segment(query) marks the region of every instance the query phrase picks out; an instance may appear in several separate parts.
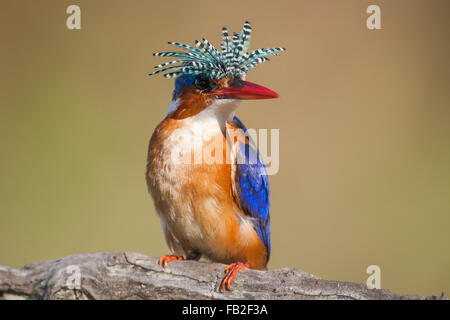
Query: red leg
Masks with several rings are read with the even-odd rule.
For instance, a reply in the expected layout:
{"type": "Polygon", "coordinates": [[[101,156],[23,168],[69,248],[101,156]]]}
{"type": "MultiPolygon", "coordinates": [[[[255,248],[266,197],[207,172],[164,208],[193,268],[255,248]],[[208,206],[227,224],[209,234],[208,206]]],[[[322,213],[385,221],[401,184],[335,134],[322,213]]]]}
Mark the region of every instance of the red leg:
{"type": "Polygon", "coordinates": [[[241,262],[237,262],[231,264],[225,269],[226,275],[222,282],[221,287],[222,292],[225,292],[225,285],[229,291],[230,289],[231,291],[231,283],[237,274],[241,269],[245,268],[249,269],[251,265],[247,262],[243,263],[241,262]]]}
{"type": "Polygon", "coordinates": [[[162,266],[164,268],[166,268],[167,264],[169,261],[178,260],[184,260],[183,256],[169,255],[164,255],[159,259],[158,264],[162,266]]]}

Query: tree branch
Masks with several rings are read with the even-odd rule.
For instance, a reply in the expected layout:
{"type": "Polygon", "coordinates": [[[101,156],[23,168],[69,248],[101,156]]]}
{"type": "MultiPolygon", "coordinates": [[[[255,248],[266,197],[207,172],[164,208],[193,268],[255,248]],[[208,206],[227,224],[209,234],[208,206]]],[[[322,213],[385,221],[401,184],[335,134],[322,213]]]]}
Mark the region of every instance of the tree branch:
{"type": "Polygon", "coordinates": [[[221,293],[219,287],[224,274],[225,266],[221,264],[191,261],[171,261],[165,270],[157,264],[157,258],[137,253],[127,252],[122,254],[111,252],[98,253],[73,255],[54,260],[32,264],[19,269],[0,266],[0,299],[358,299],[446,299],[445,294],[439,298],[435,296],[398,295],[386,290],[368,289],[365,285],[347,282],[324,280],[297,269],[286,268],[268,271],[241,270],[232,285],[232,291],[221,293]],[[77,275],[81,285],[76,289],[77,283],[77,275]]]}

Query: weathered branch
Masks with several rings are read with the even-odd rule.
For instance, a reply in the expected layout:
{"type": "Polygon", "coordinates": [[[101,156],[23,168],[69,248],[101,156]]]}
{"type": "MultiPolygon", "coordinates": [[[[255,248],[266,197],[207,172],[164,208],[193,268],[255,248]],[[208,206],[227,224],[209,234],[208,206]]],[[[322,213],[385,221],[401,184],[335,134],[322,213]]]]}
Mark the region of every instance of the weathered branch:
{"type": "Polygon", "coordinates": [[[232,285],[233,291],[222,293],[218,290],[226,267],[222,264],[190,261],[172,261],[165,270],[157,264],[157,258],[137,253],[127,252],[123,254],[111,252],[71,255],[60,259],[27,265],[22,270],[0,266],[0,299],[439,299],[435,296],[427,297],[412,295],[397,295],[385,290],[369,289],[364,285],[355,283],[325,280],[299,270],[287,268],[269,271],[241,270],[232,285]],[[77,285],[76,279],[79,274],[80,288],[72,288],[77,285]]]}

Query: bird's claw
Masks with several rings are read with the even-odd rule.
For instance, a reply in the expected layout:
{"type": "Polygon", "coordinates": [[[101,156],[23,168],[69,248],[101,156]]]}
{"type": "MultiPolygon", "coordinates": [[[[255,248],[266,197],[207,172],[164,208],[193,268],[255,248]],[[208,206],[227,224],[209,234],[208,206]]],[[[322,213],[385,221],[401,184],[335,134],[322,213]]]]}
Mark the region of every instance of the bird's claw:
{"type": "Polygon", "coordinates": [[[247,262],[243,263],[241,262],[237,262],[229,265],[225,270],[226,274],[222,282],[221,287],[222,292],[225,292],[225,286],[230,292],[231,288],[231,283],[237,274],[241,269],[245,268],[249,269],[251,265],[247,262]]]}
{"type": "Polygon", "coordinates": [[[184,260],[183,256],[169,255],[164,255],[159,259],[158,264],[165,268],[167,267],[167,263],[170,261],[177,260],[179,261],[184,260]]]}

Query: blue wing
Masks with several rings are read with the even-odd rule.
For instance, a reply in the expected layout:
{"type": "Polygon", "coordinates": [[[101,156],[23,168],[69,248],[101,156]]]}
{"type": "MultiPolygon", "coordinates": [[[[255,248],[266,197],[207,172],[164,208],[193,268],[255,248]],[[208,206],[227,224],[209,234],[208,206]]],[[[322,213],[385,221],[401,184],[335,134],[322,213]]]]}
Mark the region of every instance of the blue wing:
{"type": "MultiPolygon", "coordinates": [[[[235,195],[236,200],[244,212],[248,215],[253,218],[253,223],[255,230],[267,249],[267,259],[269,259],[271,247],[270,232],[270,199],[268,178],[265,165],[252,141],[248,144],[239,143],[236,158],[237,158],[236,169],[234,180],[237,195],[235,195]]],[[[236,127],[246,132],[247,130],[241,121],[235,116],[232,122],[236,127]]]]}

